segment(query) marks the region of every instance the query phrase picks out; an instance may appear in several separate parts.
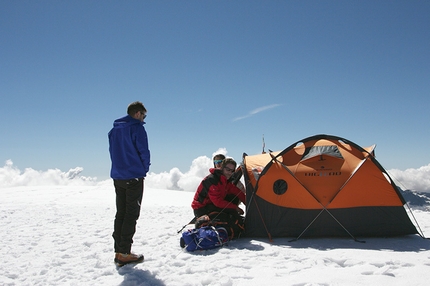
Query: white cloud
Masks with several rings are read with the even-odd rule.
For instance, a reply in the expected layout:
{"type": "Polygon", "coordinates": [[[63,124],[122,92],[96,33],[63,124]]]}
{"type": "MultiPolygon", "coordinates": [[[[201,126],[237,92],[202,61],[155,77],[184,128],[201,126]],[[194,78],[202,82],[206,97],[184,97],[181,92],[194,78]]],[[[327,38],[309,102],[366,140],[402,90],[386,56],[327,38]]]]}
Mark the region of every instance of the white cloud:
{"type": "Polygon", "coordinates": [[[146,178],[145,183],[148,187],[164,189],[179,190],[194,192],[200,183],[203,178],[209,174],[209,169],[213,167],[212,159],[214,155],[218,154],[222,154],[228,157],[226,148],[220,148],[212,154],[212,158],[206,156],[201,156],[193,160],[191,165],[188,171],[183,174],[179,169],[175,168],[171,169],[170,172],[165,172],[157,174],[150,172],[146,178]]]}
{"type": "MultiPolygon", "coordinates": [[[[0,186],[4,187],[54,185],[93,185],[112,184],[111,179],[101,182],[97,182],[97,178],[86,177],[79,175],[83,171],[83,167],[77,167],[66,172],[56,169],[49,169],[46,171],[38,171],[31,168],[26,168],[23,172],[14,166],[12,160],[7,160],[4,167],[0,168],[0,186]]],[[[213,156],[217,154],[223,154],[227,156],[227,148],[220,148],[213,153],[211,158],[204,156],[200,156],[193,160],[189,169],[184,173],[176,167],[167,172],[157,173],[149,172],[145,180],[145,185],[151,188],[177,190],[181,190],[194,192],[203,178],[209,174],[209,169],[213,167],[212,160],[213,156]]]]}
{"type": "Polygon", "coordinates": [[[233,121],[236,121],[241,120],[247,118],[264,111],[275,108],[281,105],[279,104],[274,104],[270,105],[257,108],[249,112],[247,115],[239,117],[234,118],[233,121]]]}
{"type": "MultiPolygon", "coordinates": [[[[100,182],[94,177],[85,177],[79,174],[84,170],[80,166],[66,172],[56,169],[49,169],[45,171],[38,171],[31,168],[26,168],[23,172],[14,166],[12,160],[6,160],[4,167],[0,167],[0,187],[33,186],[64,185],[93,185],[112,184],[111,179],[100,182]]],[[[203,178],[209,174],[209,170],[212,166],[212,159],[206,156],[200,156],[193,160],[188,171],[183,172],[176,167],[167,172],[157,173],[149,172],[145,180],[145,185],[151,188],[162,189],[181,190],[190,192],[194,192],[203,178]]],[[[398,186],[405,190],[408,189],[417,192],[423,192],[430,193],[430,163],[429,165],[414,169],[400,170],[396,169],[388,170],[388,172],[398,186]]],[[[212,157],[216,154],[223,154],[227,156],[227,149],[221,148],[212,154],[212,157]]]]}
{"type": "Polygon", "coordinates": [[[155,188],[175,190],[195,191],[197,187],[200,182],[208,173],[209,168],[212,166],[212,159],[205,156],[201,156],[195,159],[194,159],[189,170],[185,173],[182,173],[178,168],[174,168],[167,172],[158,173],[149,172],[145,180],[145,185],[151,188],[155,188]]]}
{"type": "Polygon", "coordinates": [[[407,169],[403,171],[396,169],[388,170],[388,172],[393,179],[397,185],[403,189],[407,189],[419,192],[430,192],[430,163],[429,165],[421,167],[417,169],[407,169]]]}
{"type": "Polygon", "coordinates": [[[0,185],[4,187],[27,186],[56,185],[93,185],[97,184],[97,178],[85,177],[79,174],[84,170],[80,166],[65,172],[58,169],[49,169],[46,171],[38,171],[31,168],[26,168],[22,173],[18,168],[14,166],[12,160],[7,160],[4,167],[0,169],[0,185]]]}
{"type": "Polygon", "coordinates": [[[212,154],[212,159],[215,155],[219,154],[223,154],[225,156],[227,155],[227,151],[226,148],[219,148],[217,151],[212,154]]]}

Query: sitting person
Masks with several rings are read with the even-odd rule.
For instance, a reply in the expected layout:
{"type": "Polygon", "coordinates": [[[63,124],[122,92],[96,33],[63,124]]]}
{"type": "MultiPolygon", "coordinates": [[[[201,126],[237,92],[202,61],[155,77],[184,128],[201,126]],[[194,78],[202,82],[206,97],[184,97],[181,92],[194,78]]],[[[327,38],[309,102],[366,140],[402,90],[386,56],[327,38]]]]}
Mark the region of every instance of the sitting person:
{"type": "Polygon", "coordinates": [[[218,154],[213,157],[213,164],[215,169],[222,169],[222,161],[225,159],[225,155],[222,154],[218,154]]]}
{"type": "Polygon", "coordinates": [[[229,180],[236,168],[236,162],[230,158],[222,160],[221,169],[213,168],[210,169],[210,174],[202,180],[195,194],[193,201],[191,205],[195,215],[197,217],[208,214],[215,211],[229,213],[238,216],[245,212],[237,205],[241,202],[246,204],[245,195],[239,188],[232,184],[229,180]],[[235,201],[238,197],[239,201],[235,201]]]}
{"type": "MultiPolygon", "coordinates": [[[[233,182],[243,193],[246,193],[245,188],[241,181],[240,180],[241,175],[242,177],[242,172],[240,167],[238,167],[233,173],[229,179],[229,181],[233,182]]],[[[221,154],[218,154],[214,156],[213,159],[214,168],[218,169],[222,169],[222,162],[225,158],[225,155],[221,154]]]]}

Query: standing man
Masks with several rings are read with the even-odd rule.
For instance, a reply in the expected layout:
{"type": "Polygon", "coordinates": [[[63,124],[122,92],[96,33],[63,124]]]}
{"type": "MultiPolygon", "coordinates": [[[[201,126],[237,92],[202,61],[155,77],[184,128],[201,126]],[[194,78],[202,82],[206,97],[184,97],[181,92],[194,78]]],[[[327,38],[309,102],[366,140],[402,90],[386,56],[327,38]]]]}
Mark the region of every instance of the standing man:
{"type": "Polygon", "coordinates": [[[147,110],[141,102],[136,101],[129,105],[127,111],[128,115],[114,121],[113,127],[108,134],[109,142],[109,150],[112,163],[111,172],[111,178],[113,178],[116,195],[116,212],[113,235],[114,241],[115,257],[114,261],[119,267],[129,263],[138,263],[144,261],[144,256],[131,253],[131,248],[136,228],[137,219],[139,218],[144,186],[144,179],[149,169],[150,163],[150,152],[148,146],[148,140],[146,131],[144,127],[147,110]]]}

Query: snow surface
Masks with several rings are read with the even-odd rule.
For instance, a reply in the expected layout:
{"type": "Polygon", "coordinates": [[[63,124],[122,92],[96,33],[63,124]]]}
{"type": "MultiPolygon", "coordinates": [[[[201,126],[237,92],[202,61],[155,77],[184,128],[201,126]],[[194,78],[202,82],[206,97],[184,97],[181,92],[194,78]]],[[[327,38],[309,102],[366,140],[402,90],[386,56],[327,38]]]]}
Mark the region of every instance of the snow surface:
{"type": "MultiPolygon", "coordinates": [[[[146,187],[141,214],[134,239],[133,252],[145,254],[145,263],[117,268],[113,262],[114,255],[112,234],[115,211],[115,196],[112,181],[104,181],[91,185],[48,185],[0,187],[0,225],[2,232],[1,250],[3,262],[0,278],[0,285],[204,285],[419,285],[429,285],[430,275],[430,241],[417,235],[392,238],[364,238],[365,243],[360,243],[348,238],[301,239],[292,243],[288,238],[276,238],[271,242],[265,238],[258,239],[242,238],[231,242],[226,246],[213,250],[189,253],[180,248],[178,230],[192,218],[191,203],[193,192],[187,192],[146,187]]],[[[412,212],[425,236],[430,234],[430,213],[424,204],[412,212]]]]}

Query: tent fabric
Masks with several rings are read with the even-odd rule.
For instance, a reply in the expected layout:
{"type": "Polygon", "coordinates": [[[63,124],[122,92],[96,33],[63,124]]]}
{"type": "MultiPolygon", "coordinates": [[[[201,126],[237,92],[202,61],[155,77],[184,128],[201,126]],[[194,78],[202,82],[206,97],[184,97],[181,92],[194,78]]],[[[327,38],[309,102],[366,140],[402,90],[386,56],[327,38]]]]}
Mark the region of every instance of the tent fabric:
{"type": "Polygon", "coordinates": [[[247,195],[246,226],[246,235],[252,237],[295,237],[334,236],[392,236],[418,233],[408,216],[404,207],[405,201],[397,187],[374,156],[374,146],[364,148],[344,138],[330,135],[316,135],[296,142],[282,151],[249,156],[244,154],[242,165],[247,195]]]}

